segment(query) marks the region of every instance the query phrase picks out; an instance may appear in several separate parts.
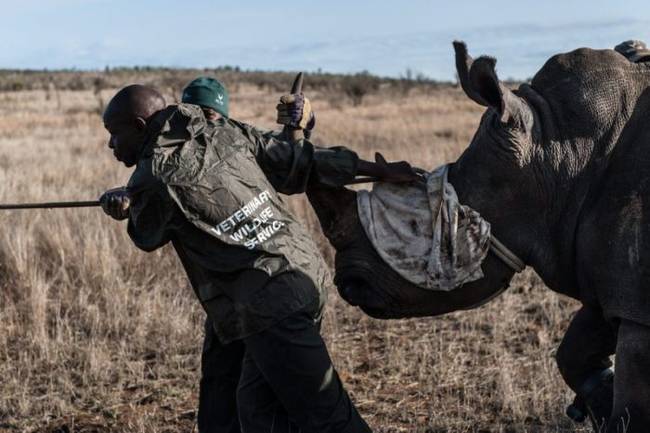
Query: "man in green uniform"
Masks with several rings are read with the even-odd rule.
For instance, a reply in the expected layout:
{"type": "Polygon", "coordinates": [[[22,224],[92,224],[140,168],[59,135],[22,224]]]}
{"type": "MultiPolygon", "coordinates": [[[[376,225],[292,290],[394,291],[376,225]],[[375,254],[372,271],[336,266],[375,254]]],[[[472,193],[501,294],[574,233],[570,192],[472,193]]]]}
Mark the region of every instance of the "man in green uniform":
{"type": "MultiPolygon", "coordinates": [[[[109,144],[116,158],[128,167],[137,166],[126,188],[107,191],[100,199],[106,213],[117,219],[128,219],[128,233],[138,248],[151,252],[171,241],[187,273],[194,291],[214,324],[213,330],[223,347],[240,340],[244,347],[244,357],[237,392],[237,404],[242,432],[290,431],[317,432],[366,432],[371,431],[353,406],[334,369],[319,331],[328,275],[326,265],[306,231],[288,211],[278,192],[289,194],[303,192],[310,184],[337,187],[353,179],[357,174],[377,177],[390,181],[412,180],[414,175],[409,166],[378,164],[361,161],[354,152],[344,148],[315,149],[306,139],[293,144],[226,117],[209,123],[198,106],[187,104],[166,107],[162,96],[151,88],[135,85],[121,89],[110,102],[104,114],[104,123],[111,136],[109,144]]],[[[234,431],[226,428],[213,431],[234,431]]]]}
{"type": "MultiPolygon", "coordinates": [[[[215,332],[213,323],[207,315],[204,326],[205,332],[201,360],[201,375],[199,395],[198,422],[198,429],[200,433],[212,432],[230,432],[237,433],[241,431],[237,406],[237,389],[241,375],[242,367],[245,351],[245,346],[242,340],[236,340],[228,344],[221,344],[215,332]]],[[[229,118],[229,94],[222,82],[210,77],[200,77],[190,82],[183,90],[181,97],[181,102],[200,106],[206,119],[215,122],[222,117],[229,118]]]]}
{"type": "MultiPolygon", "coordinates": [[[[237,340],[225,345],[221,344],[214,330],[214,326],[208,315],[205,322],[205,335],[202,352],[198,418],[198,428],[200,433],[216,431],[240,432],[236,394],[244,358],[245,346],[242,340],[237,340]]],[[[219,81],[210,77],[199,77],[192,81],[182,90],[181,102],[200,106],[206,119],[214,123],[222,117],[229,118],[229,95],[225,86],[219,81]]],[[[304,108],[305,104],[296,105],[294,97],[291,104],[282,101],[277,107],[281,122],[290,123],[296,115],[295,110],[304,108]]],[[[309,107],[305,118],[310,118],[312,128],[314,116],[309,107]]],[[[281,101],[289,100],[291,96],[287,95],[281,101]]]]}

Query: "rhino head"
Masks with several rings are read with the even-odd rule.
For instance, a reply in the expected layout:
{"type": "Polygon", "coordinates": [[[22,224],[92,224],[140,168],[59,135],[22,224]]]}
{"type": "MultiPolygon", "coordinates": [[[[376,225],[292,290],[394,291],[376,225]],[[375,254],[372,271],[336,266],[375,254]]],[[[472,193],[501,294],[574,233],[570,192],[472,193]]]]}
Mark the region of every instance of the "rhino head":
{"type": "MultiPolygon", "coordinates": [[[[485,277],[448,292],[425,290],[404,280],[381,259],[366,236],[358,217],[355,192],[343,189],[335,190],[308,190],[308,197],[317,214],[324,233],[336,250],[336,273],[335,282],[340,294],[348,303],[358,306],[368,314],[377,318],[395,318],[433,316],[480,305],[505,289],[514,273],[511,268],[490,253],[481,266],[485,277]]],[[[528,180],[525,174],[517,171],[525,162],[529,142],[533,137],[534,114],[524,102],[499,82],[494,69],[494,58],[483,57],[475,61],[468,56],[464,43],[455,43],[457,68],[462,88],[472,100],[489,108],[474,139],[459,161],[452,165],[449,176],[452,185],[459,189],[459,197],[481,208],[493,210],[487,220],[501,233],[501,226],[507,227],[510,220],[518,219],[522,212],[520,208],[504,209],[493,206],[495,195],[503,194],[514,201],[522,197],[536,196],[535,184],[524,191],[522,185],[528,180]],[[505,144],[511,142],[505,155],[499,153],[505,144]],[[520,181],[511,181],[519,176],[520,181]]],[[[508,232],[505,238],[519,251],[525,251],[526,239],[513,233],[517,239],[511,239],[508,232]]],[[[524,210],[534,214],[533,206],[525,206],[524,210]]],[[[533,200],[531,204],[538,207],[539,203],[533,200]]]]}
{"type": "MultiPolygon", "coordinates": [[[[460,84],[467,97],[487,108],[481,119],[479,126],[469,145],[457,161],[450,166],[449,180],[456,190],[460,201],[478,211],[491,225],[491,232],[524,262],[528,262],[532,248],[544,225],[544,217],[549,210],[554,188],[546,183],[544,168],[537,165],[542,142],[545,138],[545,132],[541,128],[544,113],[531,105],[530,98],[536,96],[535,92],[525,84],[514,92],[499,80],[495,69],[496,59],[484,56],[475,60],[470,57],[463,42],[454,42],[457,72],[460,84]],[[519,92],[528,93],[524,98],[519,92]]],[[[541,109],[546,108],[540,96],[541,109]]]]}

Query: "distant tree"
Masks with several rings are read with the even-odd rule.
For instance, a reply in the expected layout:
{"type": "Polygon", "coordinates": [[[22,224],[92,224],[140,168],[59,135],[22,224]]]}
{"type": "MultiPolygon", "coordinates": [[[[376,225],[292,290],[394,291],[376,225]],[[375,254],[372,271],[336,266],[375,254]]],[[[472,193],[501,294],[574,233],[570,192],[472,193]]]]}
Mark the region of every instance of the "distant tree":
{"type": "Polygon", "coordinates": [[[377,91],[381,80],[365,71],[344,79],[342,80],[342,89],[347,96],[351,99],[354,106],[362,105],[363,99],[368,93],[377,91]]]}

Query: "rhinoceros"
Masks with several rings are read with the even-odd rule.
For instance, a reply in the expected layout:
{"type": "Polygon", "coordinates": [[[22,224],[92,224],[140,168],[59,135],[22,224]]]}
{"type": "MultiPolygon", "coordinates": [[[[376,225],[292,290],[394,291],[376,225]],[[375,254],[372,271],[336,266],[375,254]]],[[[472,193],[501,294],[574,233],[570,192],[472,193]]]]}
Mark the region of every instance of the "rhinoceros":
{"type": "MultiPolygon", "coordinates": [[[[471,142],[459,159],[449,166],[448,177],[462,203],[479,212],[491,225],[491,230],[512,254],[533,268],[551,290],[579,300],[582,304],[557,351],[557,364],[566,383],[577,394],[574,410],[585,410],[598,431],[650,432],[650,256],[643,253],[650,250],[650,63],[634,63],[613,50],[580,49],[550,58],[530,82],[512,91],[499,80],[495,69],[496,59],[484,56],[472,60],[463,42],[454,42],[459,81],[468,98],[487,108],[471,142]],[[609,356],[616,354],[616,374],[612,373],[609,356]]],[[[327,238],[337,251],[335,284],[344,299],[374,317],[383,319],[439,315],[480,305],[505,290],[514,274],[513,266],[497,254],[487,254],[481,266],[483,277],[449,291],[430,291],[408,282],[387,265],[373,248],[358,217],[357,192],[345,189],[313,189],[307,193],[327,238]]]]}

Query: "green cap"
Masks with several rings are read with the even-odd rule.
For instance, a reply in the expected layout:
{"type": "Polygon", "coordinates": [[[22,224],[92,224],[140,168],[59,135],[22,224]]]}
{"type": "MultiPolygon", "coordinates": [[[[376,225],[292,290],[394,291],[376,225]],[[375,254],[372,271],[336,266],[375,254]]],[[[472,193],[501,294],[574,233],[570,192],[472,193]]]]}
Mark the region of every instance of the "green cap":
{"type": "Polygon", "coordinates": [[[229,96],[227,91],[223,84],[217,80],[209,77],[199,77],[189,83],[182,92],[182,102],[211,108],[225,117],[228,117],[229,105],[229,96]]]}

